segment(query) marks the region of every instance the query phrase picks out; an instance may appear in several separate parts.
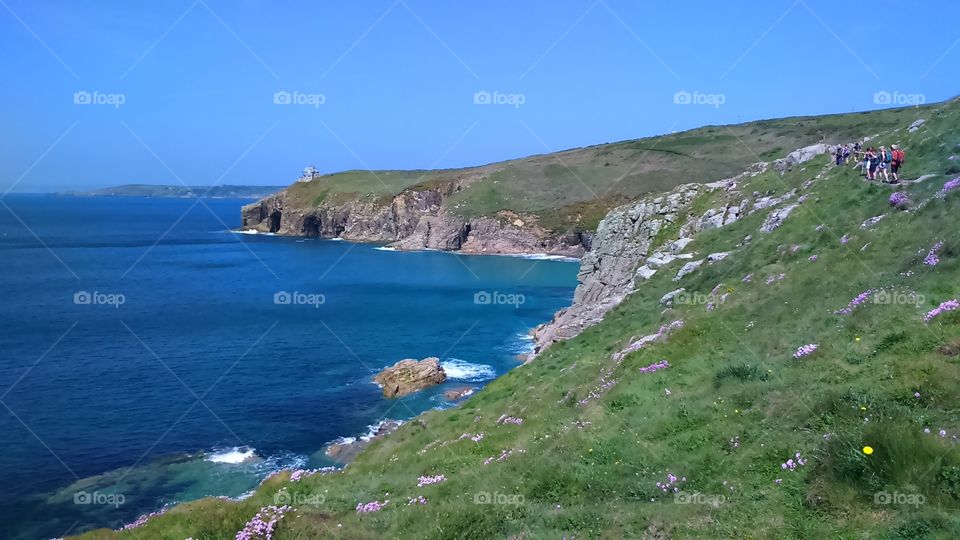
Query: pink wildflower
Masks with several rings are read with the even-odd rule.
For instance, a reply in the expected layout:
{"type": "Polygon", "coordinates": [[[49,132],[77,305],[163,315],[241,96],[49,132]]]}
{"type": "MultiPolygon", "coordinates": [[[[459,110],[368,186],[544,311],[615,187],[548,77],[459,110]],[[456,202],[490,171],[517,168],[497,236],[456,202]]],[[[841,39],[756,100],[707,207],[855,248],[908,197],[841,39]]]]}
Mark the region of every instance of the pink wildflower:
{"type": "Polygon", "coordinates": [[[446,476],[442,475],[430,476],[419,476],[418,481],[417,487],[423,487],[429,485],[440,483],[446,481],[446,476]]]}
{"type": "Polygon", "coordinates": [[[389,502],[389,500],[386,500],[381,503],[377,500],[365,503],[359,503],[356,508],[356,513],[360,514],[378,512],[384,508],[389,502]]]}
{"type": "Polygon", "coordinates": [[[937,241],[931,248],[928,252],[924,260],[924,264],[930,266],[936,266],[940,261],[938,254],[939,250],[943,247],[944,243],[943,241],[937,241]]]}
{"type": "Polygon", "coordinates": [[[863,292],[850,301],[846,307],[839,310],[834,311],[834,314],[843,315],[849,315],[858,307],[869,299],[877,290],[872,288],[863,292]]]}
{"type": "Polygon", "coordinates": [[[669,363],[666,359],[661,361],[638,369],[642,373],[652,373],[662,369],[664,369],[671,367],[669,363]]]}
{"type": "Polygon", "coordinates": [[[261,509],[235,536],[235,540],[271,540],[276,527],[278,523],[284,516],[288,512],[293,511],[292,507],[286,506],[268,506],[261,509]]]}
{"type": "Polygon", "coordinates": [[[818,349],[819,345],[811,343],[811,344],[804,345],[798,348],[792,356],[796,359],[802,358],[808,356],[814,352],[818,349]]]}
{"type": "Polygon", "coordinates": [[[960,306],[960,301],[953,299],[942,303],[937,307],[925,314],[924,321],[928,322],[945,312],[957,310],[960,306]]]}

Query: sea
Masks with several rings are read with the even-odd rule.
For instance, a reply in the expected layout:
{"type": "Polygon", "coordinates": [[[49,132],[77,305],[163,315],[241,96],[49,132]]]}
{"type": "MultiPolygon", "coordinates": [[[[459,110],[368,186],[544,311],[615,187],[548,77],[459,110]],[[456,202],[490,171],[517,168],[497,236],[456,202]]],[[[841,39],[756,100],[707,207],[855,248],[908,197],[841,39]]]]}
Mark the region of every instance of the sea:
{"type": "Polygon", "coordinates": [[[0,507],[1,537],[15,539],[55,538],[103,527],[115,529],[168,505],[208,496],[242,497],[277,469],[336,466],[322,451],[331,442],[370,436],[385,420],[406,420],[426,410],[457,406],[444,398],[443,391],[468,387],[476,389],[521,364],[517,357],[531,349],[530,331],[572,301],[578,264],[549,257],[474,256],[432,251],[401,252],[382,246],[331,240],[237,233],[241,206],[250,200],[93,197],[13,194],[0,198],[0,507]],[[403,358],[439,357],[449,378],[445,383],[397,400],[384,399],[371,376],[403,358]]]}

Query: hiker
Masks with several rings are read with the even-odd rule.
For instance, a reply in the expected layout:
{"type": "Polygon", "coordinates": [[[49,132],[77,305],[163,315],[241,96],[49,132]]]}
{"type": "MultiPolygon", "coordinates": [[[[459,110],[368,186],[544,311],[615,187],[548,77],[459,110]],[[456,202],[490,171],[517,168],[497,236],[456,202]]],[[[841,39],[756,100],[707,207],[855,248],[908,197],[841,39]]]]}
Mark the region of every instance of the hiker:
{"type": "Polygon", "coordinates": [[[875,180],[875,175],[878,163],[876,154],[873,147],[868,147],[865,153],[865,163],[867,174],[867,179],[871,181],[875,180]]]}
{"type": "Polygon", "coordinates": [[[843,163],[843,149],[842,147],[838,145],[835,151],[835,162],[836,166],[841,166],[843,163]]]}
{"type": "Polygon", "coordinates": [[[888,169],[892,160],[892,156],[885,146],[881,146],[877,157],[878,161],[878,168],[882,173],[884,178],[883,183],[889,183],[888,169]]]}
{"type": "Polygon", "coordinates": [[[901,148],[895,144],[891,145],[892,153],[891,172],[893,176],[893,184],[899,183],[899,177],[898,175],[899,169],[902,165],[905,159],[905,154],[901,148]]]}
{"type": "Polygon", "coordinates": [[[845,164],[849,158],[851,154],[850,148],[848,144],[843,145],[842,156],[842,164],[845,164]]]}

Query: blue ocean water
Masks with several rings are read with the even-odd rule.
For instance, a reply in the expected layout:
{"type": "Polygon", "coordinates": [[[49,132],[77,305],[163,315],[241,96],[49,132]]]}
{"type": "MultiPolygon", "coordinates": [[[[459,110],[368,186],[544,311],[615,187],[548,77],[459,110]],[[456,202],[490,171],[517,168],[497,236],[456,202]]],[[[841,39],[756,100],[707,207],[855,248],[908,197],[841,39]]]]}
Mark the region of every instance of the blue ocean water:
{"type": "Polygon", "coordinates": [[[405,419],[430,408],[449,406],[441,392],[463,386],[479,386],[517,365],[516,357],[528,347],[527,332],[571,301],[578,266],[567,262],[429,252],[401,253],[348,242],[235,234],[226,230],[239,225],[240,201],[131,198],[82,198],[9,194],[0,206],[0,434],[0,517],[4,538],[51,538],[99,527],[116,528],[164,505],[210,495],[238,496],[254,487],[262,477],[281,467],[329,465],[320,449],[338,437],[362,435],[383,419],[405,419]],[[372,373],[401,359],[440,356],[451,377],[447,383],[399,400],[385,400],[371,380],[372,373]],[[254,458],[233,464],[245,452],[254,458]]]}

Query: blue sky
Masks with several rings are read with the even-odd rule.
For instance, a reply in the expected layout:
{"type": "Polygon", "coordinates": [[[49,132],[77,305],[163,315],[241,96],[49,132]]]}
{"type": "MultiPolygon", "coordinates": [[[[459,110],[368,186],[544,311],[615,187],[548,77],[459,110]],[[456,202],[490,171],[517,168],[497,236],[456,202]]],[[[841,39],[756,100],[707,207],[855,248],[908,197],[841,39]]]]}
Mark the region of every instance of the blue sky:
{"type": "Polygon", "coordinates": [[[441,2],[422,0],[343,2],[311,2],[199,0],[141,1],[0,0],[0,121],[4,127],[0,149],[0,189],[43,191],[137,182],[171,184],[288,184],[309,163],[326,172],[358,168],[419,168],[467,166],[567,148],[647,136],[709,124],[880,108],[886,96],[893,102],[938,101],[960,94],[960,2],[944,0],[910,3],[883,0],[856,4],[814,0],[773,0],[766,2],[531,1],[441,2]]]}

